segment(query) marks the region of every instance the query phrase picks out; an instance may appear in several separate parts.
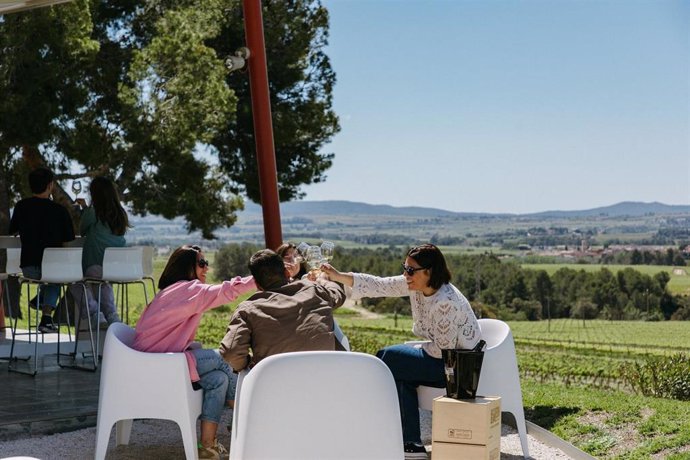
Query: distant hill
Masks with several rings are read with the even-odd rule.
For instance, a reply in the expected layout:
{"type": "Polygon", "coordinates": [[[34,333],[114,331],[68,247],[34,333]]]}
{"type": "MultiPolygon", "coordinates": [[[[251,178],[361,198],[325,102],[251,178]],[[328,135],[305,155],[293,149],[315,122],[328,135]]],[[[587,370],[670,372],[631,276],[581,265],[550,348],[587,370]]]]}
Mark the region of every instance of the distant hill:
{"type": "MultiPolygon", "coordinates": [[[[388,205],[378,205],[340,200],[330,201],[297,201],[280,203],[281,216],[300,216],[304,217],[329,215],[334,216],[344,215],[349,216],[356,215],[421,217],[425,218],[482,215],[481,213],[460,213],[433,208],[417,207],[395,207],[388,205]]],[[[256,203],[246,203],[244,214],[261,214],[261,208],[256,203]]]]}
{"type": "MultiPolygon", "coordinates": [[[[417,207],[396,207],[388,205],[376,205],[357,202],[343,201],[294,201],[280,204],[281,217],[302,216],[300,217],[317,216],[359,215],[415,217],[421,218],[444,217],[471,217],[492,216],[496,217],[521,216],[540,218],[558,217],[569,218],[603,216],[617,217],[630,216],[639,216],[659,214],[679,214],[690,213],[690,205],[668,205],[656,202],[649,203],[639,202],[623,202],[608,206],[584,210],[564,211],[555,210],[526,214],[519,214],[466,213],[449,211],[435,208],[417,207]]],[[[248,203],[241,215],[248,217],[261,214],[261,208],[253,203],[248,203]]]]}
{"type": "Polygon", "coordinates": [[[605,216],[613,217],[655,215],[678,214],[685,214],[690,213],[690,205],[667,205],[662,203],[656,202],[647,203],[643,202],[632,202],[626,201],[609,206],[577,211],[548,211],[537,213],[529,214],[529,216],[540,217],[582,217],[605,216]]]}

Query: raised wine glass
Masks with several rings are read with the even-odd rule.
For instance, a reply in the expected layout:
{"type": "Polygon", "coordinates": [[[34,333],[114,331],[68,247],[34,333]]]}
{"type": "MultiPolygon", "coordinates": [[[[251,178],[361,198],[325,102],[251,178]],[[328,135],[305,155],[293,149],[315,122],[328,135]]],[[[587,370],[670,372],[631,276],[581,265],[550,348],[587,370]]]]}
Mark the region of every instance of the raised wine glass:
{"type": "Polygon", "coordinates": [[[320,247],[318,246],[311,246],[306,250],[305,260],[311,275],[318,276],[318,272],[323,262],[324,262],[320,247]]]}
{"type": "Polygon", "coordinates": [[[299,254],[304,258],[306,258],[306,254],[308,249],[311,248],[309,244],[305,242],[302,242],[297,245],[296,249],[299,254]]]}
{"type": "Polygon", "coordinates": [[[75,195],[75,201],[82,189],[82,185],[80,181],[78,180],[73,180],[71,187],[72,190],[75,195]]]}
{"type": "Polygon", "coordinates": [[[324,241],[321,245],[320,249],[321,249],[322,258],[329,262],[331,261],[334,255],[334,248],[335,246],[333,242],[328,241],[324,241]]]}

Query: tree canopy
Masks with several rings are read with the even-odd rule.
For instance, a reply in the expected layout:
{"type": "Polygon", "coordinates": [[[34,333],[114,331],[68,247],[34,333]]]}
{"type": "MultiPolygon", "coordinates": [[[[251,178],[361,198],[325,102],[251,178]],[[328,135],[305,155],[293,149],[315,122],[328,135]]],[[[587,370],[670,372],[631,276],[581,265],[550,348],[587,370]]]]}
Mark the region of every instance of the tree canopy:
{"type": "MultiPolygon", "coordinates": [[[[229,0],[76,0],[66,4],[0,17],[0,156],[0,231],[5,230],[9,207],[26,192],[26,172],[41,163],[53,167],[62,181],[104,174],[114,178],[125,201],[136,214],[156,213],[167,218],[183,216],[190,231],[200,230],[205,238],[212,237],[215,228],[233,225],[245,197],[260,203],[248,78],[241,73],[230,74],[223,62],[244,44],[241,2],[229,0]]],[[[335,155],[321,151],[340,127],[332,107],[332,90],[336,78],[324,50],[328,37],[328,13],[319,1],[264,0],[264,22],[280,200],[300,199],[302,185],[323,181],[335,155]]]]}

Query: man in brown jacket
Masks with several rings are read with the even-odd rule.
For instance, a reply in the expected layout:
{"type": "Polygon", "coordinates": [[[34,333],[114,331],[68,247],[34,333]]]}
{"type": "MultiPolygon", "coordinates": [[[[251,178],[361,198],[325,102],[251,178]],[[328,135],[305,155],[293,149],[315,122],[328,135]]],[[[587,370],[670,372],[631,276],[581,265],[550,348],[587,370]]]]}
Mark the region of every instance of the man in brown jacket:
{"type": "Polygon", "coordinates": [[[225,360],[238,372],[257,363],[262,359],[275,354],[296,351],[329,350],[342,349],[334,334],[333,309],[340,307],[346,301],[343,285],[321,278],[316,282],[301,280],[289,282],[283,260],[279,255],[270,250],[261,250],[254,254],[249,261],[249,267],[259,291],[238,306],[231,319],[225,336],[221,342],[219,351],[225,360]]]}

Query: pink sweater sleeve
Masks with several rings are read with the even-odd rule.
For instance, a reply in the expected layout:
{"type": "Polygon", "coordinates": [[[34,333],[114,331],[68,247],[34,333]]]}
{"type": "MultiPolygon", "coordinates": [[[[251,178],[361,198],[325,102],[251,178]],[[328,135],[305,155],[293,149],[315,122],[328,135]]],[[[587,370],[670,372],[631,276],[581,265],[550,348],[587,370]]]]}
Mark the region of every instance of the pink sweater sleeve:
{"type": "Polygon", "coordinates": [[[241,295],[245,293],[256,289],[256,285],[252,276],[242,278],[238,276],[234,278],[216,285],[205,285],[206,289],[201,290],[198,294],[200,296],[197,300],[196,305],[203,311],[209,310],[234,300],[241,295]]]}

